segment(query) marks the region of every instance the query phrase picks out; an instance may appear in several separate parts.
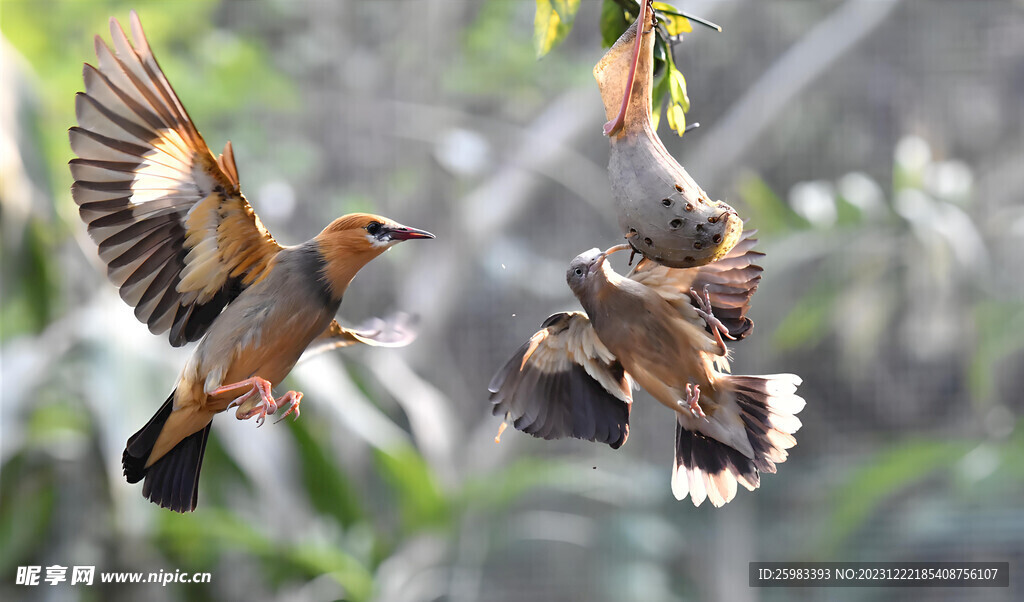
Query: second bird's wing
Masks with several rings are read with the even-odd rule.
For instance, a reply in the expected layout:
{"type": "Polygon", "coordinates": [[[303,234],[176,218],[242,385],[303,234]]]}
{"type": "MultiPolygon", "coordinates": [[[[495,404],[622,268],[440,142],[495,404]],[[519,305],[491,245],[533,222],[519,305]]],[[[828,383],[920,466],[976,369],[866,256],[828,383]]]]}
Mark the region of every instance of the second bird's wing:
{"type": "Polygon", "coordinates": [[[69,163],[75,182],[71,191],[108,271],[108,278],[119,288],[122,299],[135,308],[135,316],[157,334],[170,330],[169,340],[175,347],[200,338],[228,302],[265,274],[280,248],[241,194],[230,142],[221,156],[215,159],[161,70],[147,42],[136,13],[131,13],[132,46],[117,20],[110,19],[114,51],[96,36],[97,67],[84,65],[85,92],[76,96],[76,113],[79,126],[70,128],[71,147],[78,157],[69,163]]]}
{"type": "Polygon", "coordinates": [[[651,288],[693,320],[697,319],[690,290],[701,294],[706,285],[713,315],[720,320],[734,339],[741,339],[748,335],[754,324],[746,315],[749,309],[751,297],[756,290],[761,277],[762,267],[753,263],[765,254],[752,250],[758,240],[753,237],[757,230],[747,230],[733,249],[720,260],[700,267],[676,269],[666,267],[646,259],[640,261],[630,274],[630,278],[651,288]]]}
{"type": "Polygon", "coordinates": [[[620,363],[598,338],[587,316],[580,312],[564,312],[550,316],[528,342],[523,345],[494,377],[488,386],[494,415],[502,415],[517,429],[537,437],[548,439],[571,437],[606,443],[617,450],[628,438],[628,422],[631,403],[631,380],[620,363]]]}

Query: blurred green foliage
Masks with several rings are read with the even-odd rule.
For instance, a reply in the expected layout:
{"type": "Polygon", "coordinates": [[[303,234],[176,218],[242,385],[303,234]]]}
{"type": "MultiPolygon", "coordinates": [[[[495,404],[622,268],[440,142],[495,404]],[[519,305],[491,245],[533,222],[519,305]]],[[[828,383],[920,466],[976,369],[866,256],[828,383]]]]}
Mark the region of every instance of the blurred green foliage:
{"type": "Polygon", "coordinates": [[[15,254],[22,259],[8,269],[8,264],[4,265],[3,281],[8,284],[0,294],[3,304],[0,310],[0,341],[11,336],[40,331],[53,319],[55,299],[59,298],[59,280],[49,257],[55,247],[57,235],[50,221],[33,216],[25,223],[20,247],[4,251],[15,254]]]}
{"type": "MultiPolygon", "coordinates": [[[[131,0],[105,0],[99,2],[6,0],[3,6],[3,18],[0,31],[29,63],[37,78],[39,109],[46,123],[74,123],[74,94],[82,89],[82,62],[94,62],[93,39],[96,34],[109,41],[108,18],[116,16],[124,21],[130,9],[139,8],[147,14],[144,24],[148,36],[161,41],[160,59],[162,68],[175,74],[173,87],[183,99],[202,98],[202,102],[188,102],[193,119],[209,128],[225,113],[243,110],[246,103],[283,107],[294,106],[295,98],[291,85],[272,68],[266,51],[259,44],[236,37],[214,28],[213,14],[219,3],[214,0],[188,0],[161,4],[158,10],[146,10],[131,0]],[[255,85],[249,73],[261,72],[259,84],[255,85]]],[[[65,129],[46,127],[39,131],[47,165],[59,165],[72,158],[65,129]]],[[[65,168],[47,171],[53,190],[67,190],[70,186],[70,175],[65,168]]]]}
{"type": "Polygon", "coordinates": [[[579,10],[580,0],[536,0],[534,44],[537,58],[542,58],[563,41],[567,34],[571,31],[576,14],[579,10]]]}

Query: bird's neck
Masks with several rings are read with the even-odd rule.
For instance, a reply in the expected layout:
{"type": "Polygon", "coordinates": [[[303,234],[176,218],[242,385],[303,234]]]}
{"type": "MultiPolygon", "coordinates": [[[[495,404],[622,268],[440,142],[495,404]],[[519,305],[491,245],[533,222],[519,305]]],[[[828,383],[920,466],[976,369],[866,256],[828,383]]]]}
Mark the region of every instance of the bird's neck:
{"type": "Polygon", "coordinates": [[[319,240],[319,249],[324,259],[322,274],[333,298],[340,299],[356,274],[370,261],[384,252],[387,248],[367,248],[363,241],[348,241],[343,238],[335,237],[331,239],[319,240]]]}
{"type": "Polygon", "coordinates": [[[600,313],[608,296],[614,294],[617,282],[621,277],[605,262],[597,272],[587,278],[581,289],[573,290],[584,309],[592,321],[601,319],[600,313]]]}

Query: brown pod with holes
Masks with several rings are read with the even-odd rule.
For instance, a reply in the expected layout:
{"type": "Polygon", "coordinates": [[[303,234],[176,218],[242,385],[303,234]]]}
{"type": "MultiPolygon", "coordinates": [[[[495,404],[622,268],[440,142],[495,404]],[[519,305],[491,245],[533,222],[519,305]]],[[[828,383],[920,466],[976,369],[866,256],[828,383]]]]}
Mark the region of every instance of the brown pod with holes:
{"type": "MultiPolygon", "coordinates": [[[[720,259],[738,243],[743,228],[742,222],[734,210],[723,201],[712,201],[666,149],[656,133],[651,116],[651,92],[653,84],[653,61],[654,31],[646,17],[648,29],[642,36],[632,89],[621,128],[610,135],[611,151],[608,169],[616,204],[619,224],[631,247],[648,258],[673,268],[700,266],[720,259]]],[[[605,54],[594,69],[608,118],[614,120],[620,109],[633,65],[637,26],[635,22],[605,54]]]]}

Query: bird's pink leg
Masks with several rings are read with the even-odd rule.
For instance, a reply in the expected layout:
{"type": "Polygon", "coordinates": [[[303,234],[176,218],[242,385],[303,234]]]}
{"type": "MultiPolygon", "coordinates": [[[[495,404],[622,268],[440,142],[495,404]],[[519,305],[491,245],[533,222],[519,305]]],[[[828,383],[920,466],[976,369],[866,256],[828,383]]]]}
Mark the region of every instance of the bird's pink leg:
{"type": "Polygon", "coordinates": [[[707,419],[707,416],[699,404],[700,392],[699,385],[692,385],[689,383],[686,384],[687,399],[679,402],[680,407],[683,407],[689,410],[695,417],[700,418],[707,419]]]}
{"type": "Polygon", "coordinates": [[[298,418],[298,406],[303,394],[292,391],[276,400],[273,396],[271,383],[261,377],[256,376],[238,382],[227,384],[208,392],[209,397],[249,387],[250,389],[230,402],[225,409],[237,406],[236,417],[240,420],[247,420],[257,415],[257,425],[262,427],[267,415],[273,415],[279,408],[287,404],[289,408],[282,418],[295,411],[298,418]]]}
{"type": "Polygon", "coordinates": [[[621,107],[619,113],[613,120],[606,122],[602,130],[606,136],[610,136],[616,133],[623,125],[633,87],[642,39],[644,32],[648,0],[641,0],[637,20],[639,24],[637,28],[637,33],[632,62],[621,107]]]}
{"type": "Polygon", "coordinates": [[[735,337],[731,336],[728,330],[720,320],[713,315],[710,301],[708,293],[708,285],[704,285],[701,295],[691,289],[690,294],[697,304],[696,312],[706,323],[711,329],[720,350],[718,355],[725,356],[728,351],[722,336],[735,341],[735,337]]]}

